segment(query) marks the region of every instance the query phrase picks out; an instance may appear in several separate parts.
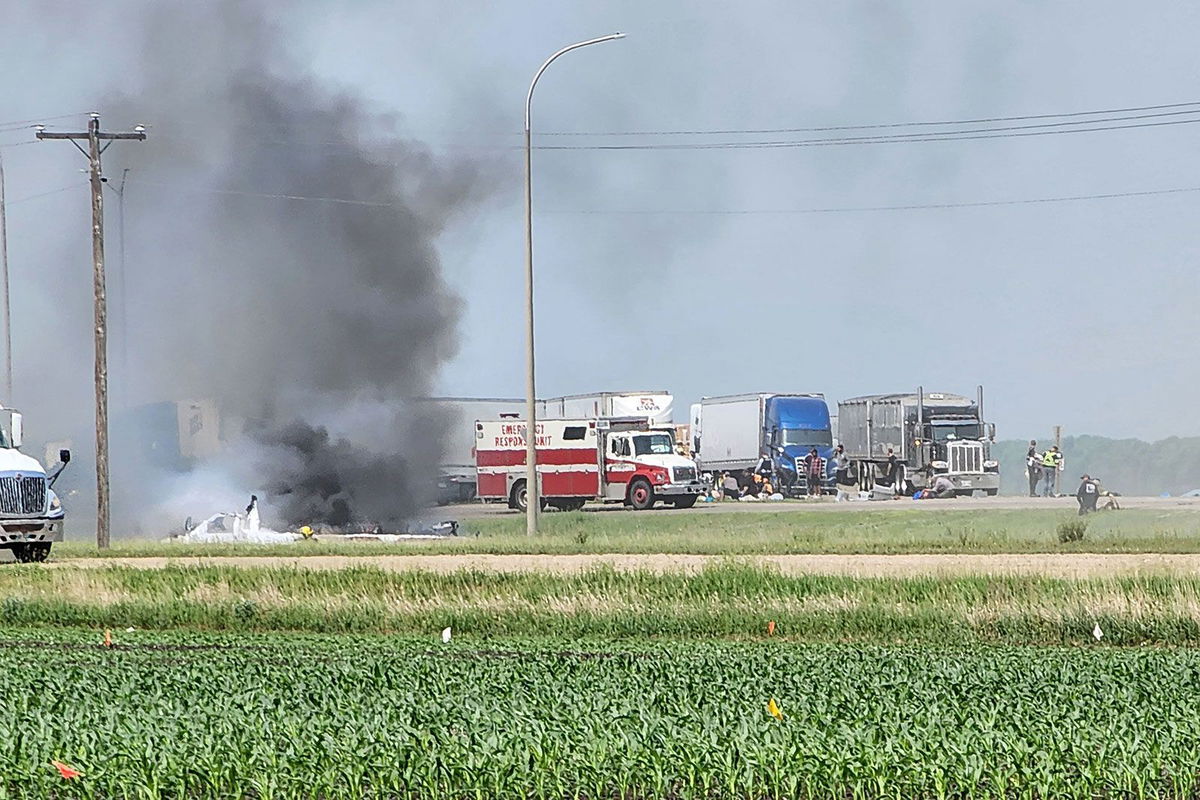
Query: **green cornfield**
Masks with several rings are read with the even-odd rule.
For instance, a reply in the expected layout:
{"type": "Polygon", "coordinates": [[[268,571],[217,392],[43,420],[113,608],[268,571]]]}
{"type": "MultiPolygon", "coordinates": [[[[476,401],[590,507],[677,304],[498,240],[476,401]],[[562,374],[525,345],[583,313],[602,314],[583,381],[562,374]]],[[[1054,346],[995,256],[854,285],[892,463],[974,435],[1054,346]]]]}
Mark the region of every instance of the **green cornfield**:
{"type": "Polygon", "coordinates": [[[716,642],[602,643],[561,640],[411,637],[114,632],[114,646],[105,648],[97,631],[11,630],[0,634],[0,796],[72,798],[834,798],[1195,797],[1200,766],[1200,652],[1184,649],[1081,646],[1072,648],[716,642]],[[56,759],[82,773],[65,779],[52,764],[56,759]],[[778,720],[766,711],[773,698],[783,714],[778,720]]]}

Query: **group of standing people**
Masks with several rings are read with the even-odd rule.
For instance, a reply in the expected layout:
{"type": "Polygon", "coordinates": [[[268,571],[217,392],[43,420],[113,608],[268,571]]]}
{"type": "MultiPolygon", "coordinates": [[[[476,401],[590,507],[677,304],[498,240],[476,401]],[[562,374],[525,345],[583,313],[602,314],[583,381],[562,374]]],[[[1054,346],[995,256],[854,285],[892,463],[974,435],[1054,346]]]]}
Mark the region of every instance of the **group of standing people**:
{"type": "Polygon", "coordinates": [[[1039,482],[1042,484],[1042,496],[1049,497],[1055,495],[1057,477],[1063,466],[1063,456],[1056,444],[1052,446],[1044,452],[1038,453],[1036,440],[1031,440],[1026,459],[1029,482],[1029,497],[1038,497],[1039,482]]]}
{"type": "MultiPolygon", "coordinates": [[[[802,468],[806,483],[808,496],[819,496],[822,492],[822,487],[824,480],[824,461],[820,456],[817,448],[813,447],[797,465],[802,468]]],[[[775,465],[769,451],[764,448],[754,472],[755,476],[761,476],[764,481],[776,482],[775,465]]]]}

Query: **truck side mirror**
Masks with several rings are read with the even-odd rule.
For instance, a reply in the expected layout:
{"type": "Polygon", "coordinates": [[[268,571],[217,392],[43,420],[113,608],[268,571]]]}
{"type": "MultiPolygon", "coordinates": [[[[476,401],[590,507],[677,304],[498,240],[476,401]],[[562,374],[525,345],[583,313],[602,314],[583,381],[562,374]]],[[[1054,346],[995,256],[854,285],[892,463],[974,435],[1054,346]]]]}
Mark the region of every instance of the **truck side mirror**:
{"type": "Polygon", "coordinates": [[[71,453],[69,449],[61,449],[59,452],[59,459],[61,463],[66,464],[70,462],[71,458],[71,453]]]}
{"type": "Polygon", "coordinates": [[[19,412],[13,411],[10,416],[11,436],[11,447],[19,449],[23,443],[23,431],[22,416],[19,412]]]}

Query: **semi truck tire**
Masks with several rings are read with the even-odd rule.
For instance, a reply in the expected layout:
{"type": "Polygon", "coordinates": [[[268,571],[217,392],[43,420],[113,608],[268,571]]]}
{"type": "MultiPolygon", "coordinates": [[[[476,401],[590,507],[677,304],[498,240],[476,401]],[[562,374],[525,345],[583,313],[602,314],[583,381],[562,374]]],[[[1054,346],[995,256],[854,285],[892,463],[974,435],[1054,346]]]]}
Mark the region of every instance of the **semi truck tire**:
{"type": "Polygon", "coordinates": [[[670,502],[676,509],[688,509],[694,507],[698,499],[698,495],[688,495],[690,496],[676,498],[670,502]]]}
{"type": "Polygon", "coordinates": [[[12,550],[14,556],[17,561],[21,563],[29,563],[42,562],[46,561],[50,551],[51,543],[29,543],[27,544],[19,544],[13,545],[12,550]]]}
{"type": "Polygon", "coordinates": [[[991,497],[995,497],[998,493],[998,489],[993,488],[991,489],[986,489],[985,492],[986,496],[991,497]]]}
{"type": "Polygon", "coordinates": [[[636,510],[646,510],[652,508],[655,502],[655,498],[653,489],[650,483],[643,478],[636,478],[630,482],[628,493],[628,503],[636,510]]]}

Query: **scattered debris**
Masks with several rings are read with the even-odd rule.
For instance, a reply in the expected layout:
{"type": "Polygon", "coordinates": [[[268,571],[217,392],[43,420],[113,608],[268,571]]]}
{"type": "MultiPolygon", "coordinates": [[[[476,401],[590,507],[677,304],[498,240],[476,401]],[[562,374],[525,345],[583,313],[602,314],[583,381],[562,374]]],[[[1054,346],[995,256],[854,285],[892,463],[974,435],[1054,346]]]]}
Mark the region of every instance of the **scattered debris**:
{"type": "Polygon", "coordinates": [[[1094,638],[1097,642],[1102,641],[1103,633],[1097,621],[1093,630],[1092,634],[1094,638]]]}
{"type": "Polygon", "coordinates": [[[455,519],[429,524],[420,523],[407,527],[401,532],[383,532],[378,525],[373,525],[373,530],[369,532],[353,531],[326,526],[314,531],[313,536],[328,541],[355,540],[391,543],[408,540],[426,540],[446,538],[458,535],[458,523],[455,519]]]}
{"type": "Polygon", "coordinates": [[[260,520],[257,497],[253,495],[244,513],[222,512],[213,515],[194,525],[190,517],[185,524],[183,532],[167,537],[165,541],[181,543],[201,544],[289,544],[300,540],[351,541],[357,540],[393,543],[408,540],[426,540],[458,536],[459,523],[455,520],[445,520],[434,523],[415,523],[397,531],[385,532],[381,524],[374,522],[355,523],[339,526],[324,524],[302,525],[297,531],[281,532],[262,527],[260,520]]]}
{"type": "Polygon", "coordinates": [[[452,635],[451,627],[447,627],[442,630],[441,638],[443,643],[446,644],[450,643],[452,635]]]}
{"type": "Polygon", "coordinates": [[[62,778],[66,780],[72,780],[81,777],[82,773],[78,770],[60,761],[52,760],[51,763],[57,770],[62,778]]]}
{"type": "Polygon", "coordinates": [[[770,698],[767,707],[768,712],[776,719],[782,721],[783,717],[782,712],[774,698],[770,698]]]}

